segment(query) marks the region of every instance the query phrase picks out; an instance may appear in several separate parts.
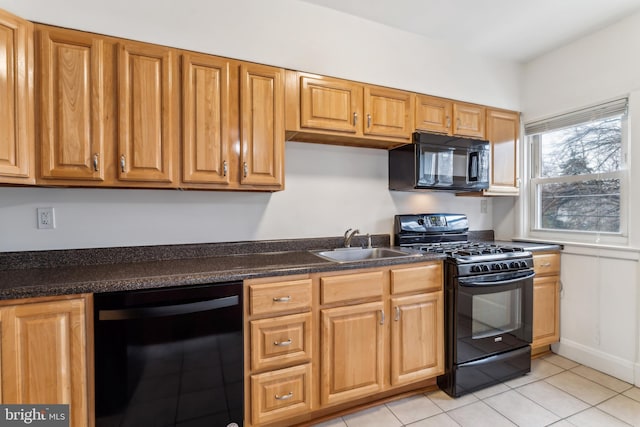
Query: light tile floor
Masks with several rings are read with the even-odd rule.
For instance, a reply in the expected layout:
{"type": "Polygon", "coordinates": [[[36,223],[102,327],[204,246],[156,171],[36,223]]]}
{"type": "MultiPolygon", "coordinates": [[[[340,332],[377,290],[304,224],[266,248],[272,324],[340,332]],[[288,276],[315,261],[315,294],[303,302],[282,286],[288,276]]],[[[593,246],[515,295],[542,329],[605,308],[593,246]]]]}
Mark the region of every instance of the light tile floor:
{"type": "Polygon", "coordinates": [[[315,425],[314,427],[461,427],[494,427],[509,426],[532,427],[544,426],[565,427],[581,427],[640,426],[640,389],[632,385],[555,354],[550,354],[532,361],[532,371],[525,376],[455,399],[440,390],[391,402],[315,425]]]}

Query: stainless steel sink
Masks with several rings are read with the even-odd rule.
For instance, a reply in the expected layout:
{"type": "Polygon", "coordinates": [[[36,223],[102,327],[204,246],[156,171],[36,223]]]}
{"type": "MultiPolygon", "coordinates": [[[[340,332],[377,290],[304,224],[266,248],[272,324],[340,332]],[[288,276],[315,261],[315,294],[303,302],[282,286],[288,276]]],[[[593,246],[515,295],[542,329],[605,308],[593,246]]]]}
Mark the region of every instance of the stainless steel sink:
{"type": "Polygon", "coordinates": [[[376,260],[392,258],[409,257],[414,257],[421,256],[421,253],[402,251],[402,250],[387,248],[341,248],[323,251],[310,251],[315,255],[328,260],[341,263],[371,260],[376,260]]]}

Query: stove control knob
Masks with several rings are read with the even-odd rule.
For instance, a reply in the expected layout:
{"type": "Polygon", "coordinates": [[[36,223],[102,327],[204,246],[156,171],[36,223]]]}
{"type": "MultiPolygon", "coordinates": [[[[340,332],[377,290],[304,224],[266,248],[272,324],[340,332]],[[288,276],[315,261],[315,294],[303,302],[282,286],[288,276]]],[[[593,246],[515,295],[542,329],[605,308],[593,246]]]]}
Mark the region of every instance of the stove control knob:
{"type": "Polygon", "coordinates": [[[528,267],[526,261],[521,261],[520,263],[520,267],[522,268],[526,268],[528,267]]]}
{"type": "Polygon", "coordinates": [[[519,263],[513,262],[512,261],[509,265],[510,268],[518,268],[519,265],[517,264],[519,263]]]}
{"type": "Polygon", "coordinates": [[[503,270],[507,270],[509,268],[507,263],[501,263],[501,267],[503,270]]]}
{"type": "Polygon", "coordinates": [[[483,271],[489,271],[489,267],[487,265],[483,265],[481,266],[482,270],[483,271]]]}
{"type": "Polygon", "coordinates": [[[480,266],[476,265],[475,265],[471,267],[471,272],[480,272],[481,270],[480,266]]]}
{"type": "Polygon", "coordinates": [[[492,264],[491,267],[492,270],[501,270],[501,268],[500,264],[494,263],[496,264],[492,264]]]}

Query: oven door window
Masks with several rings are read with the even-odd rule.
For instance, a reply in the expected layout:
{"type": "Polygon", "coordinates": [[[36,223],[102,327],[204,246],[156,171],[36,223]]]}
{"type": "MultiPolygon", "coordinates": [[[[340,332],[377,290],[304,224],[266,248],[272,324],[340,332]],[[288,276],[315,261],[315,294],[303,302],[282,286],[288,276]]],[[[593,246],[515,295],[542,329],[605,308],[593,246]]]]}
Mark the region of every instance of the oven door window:
{"type": "Polygon", "coordinates": [[[521,347],[531,342],[532,326],[533,272],[529,270],[515,273],[506,273],[486,274],[458,279],[455,295],[455,325],[454,332],[457,344],[456,364],[469,361],[521,347]]]}
{"type": "Polygon", "coordinates": [[[475,295],[471,296],[472,300],[472,316],[471,335],[472,339],[479,339],[502,334],[518,330],[522,327],[522,290],[519,288],[499,292],[475,295]]]}

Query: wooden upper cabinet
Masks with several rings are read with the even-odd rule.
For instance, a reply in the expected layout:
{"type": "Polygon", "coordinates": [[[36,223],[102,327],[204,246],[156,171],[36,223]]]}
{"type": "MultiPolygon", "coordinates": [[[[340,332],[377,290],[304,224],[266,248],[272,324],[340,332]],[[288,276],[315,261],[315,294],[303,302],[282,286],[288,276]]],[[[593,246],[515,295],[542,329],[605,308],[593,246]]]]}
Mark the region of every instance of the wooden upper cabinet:
{"type": "Polygon", "coordinates": [[[0,10],[0,183],[35,184],[34,106],[33,95],[33,25],[26,21],[4,11],[0,10]]]}
{"type": "Polygon", "coordinates": [[[177,131],[176,103],[179,96],[177,81],[178,71],[176,53],[171,48],[135,42],[123,41],[118,44],[118,108],[119,120],[118,143],[118,178],[123,181],[136,182],[153,182],[160,183],[165,187],[171,187],[175,182],[178,140],[177,131]]]}
{"type": "Polygon", "coordinates": [[[300,124],[301,128],[320,129],[357,134],[362,114],[362,96],[363,90],[362,86],[348,81],[326,77],[300,75],[300,124]]]}
{"type": "Polygon", "coordinates": [[[491,146],[491,169],[490,186],[486,193],[500,195],[518,195],[519,191],[518,160],[518,152],[519,130],[520,125],[518,112],[495,110],[487,110],[487,138],[490,142],[491,146]]]}
{"type": "Polygon", "coordinates": [[[286,71],[286,135],[289,140],[379,148],[390,148],[410,142],[414,126],[414,116],[415,94],[399,90],[359,83],[341,79],[293,71],[286,71]]]}
{"type": "Polygon", "coordinates": [[[485,126],[485,107],[477,105],[458,102],[447,99],[424,95],[417,95],[416,100],[415,117],[416,129],[422,131],[462,136],[481,139],[486,139],[485,126]]]}
{"type": "Polygon", "coordinates": [[[454,102],[452,107],[453,115],[453,134],[475,138],[485,139],[485,107],[469,104],[454,102]]]}
{"type": "Polygon", "coordinates": [[[71,427],[83,427],[92,424],[89,419],[89,391],[88,380],[85,300],[81,297],[65,300],[22,304],[0,308],[1,325],[2,385],[2,404],[70,404],[71,427]]]}
{"type": "Polygon", "coordinates": [[[414,129],[414,122],[415,94],[398,90],[371,86],[364,86],[364,133],[368,135],[387,136],[391,137],[404,138],[410,137],[414,129]]]}
{"type": "Polygon", "coordinates": [[[239,182],[243,185],[254,186],[259,188],[279,190],[283,188],[284,182],[284,80],[284,69],[248,63],[243,63],[240,68],[240,109],[241,123],[240,127],[241,177],[239,182]]]}
{"type": "Polygon", "coordinates": [[[38,83],[38,97],[40,112],[38,124],[40,148],[40,179],[51,179],[92,180],[101,181],[105,180],[105,135],[104,131],[106,118],[104,88],[105,55],[104,40],[96,36],[76,31],[44,27],[39,26],[37,31],[39,44],[38,49],[39,64],[38,83]]]}
{"type": "Polygon", "coordinates": [[[230,60],[196,53],[184,53],[182,57],[182,103],[183,125],[182,151],[183,157],[182,181],[185,183],[216,184],[228,185],[230,181],[230,171],[232,143],[230,129],[230,60]]]}
{"type": "Polygon", "coordinates": [[[417,130],[447,134],[451,134],[451,124],[453,112],[453,104],[450,100],[424,95],[416,95],[415,120],[415,126],[417,130]]]}

